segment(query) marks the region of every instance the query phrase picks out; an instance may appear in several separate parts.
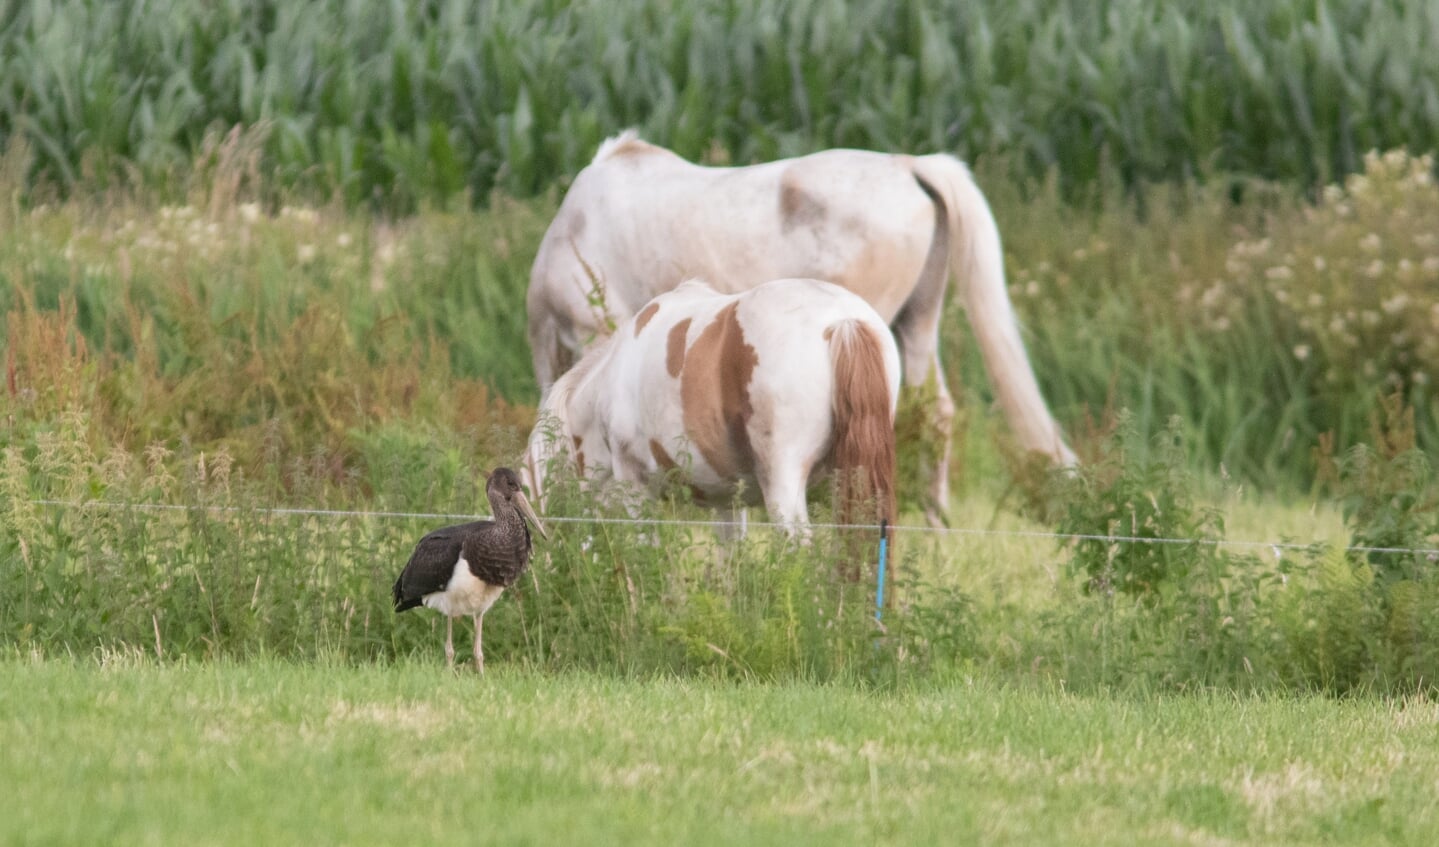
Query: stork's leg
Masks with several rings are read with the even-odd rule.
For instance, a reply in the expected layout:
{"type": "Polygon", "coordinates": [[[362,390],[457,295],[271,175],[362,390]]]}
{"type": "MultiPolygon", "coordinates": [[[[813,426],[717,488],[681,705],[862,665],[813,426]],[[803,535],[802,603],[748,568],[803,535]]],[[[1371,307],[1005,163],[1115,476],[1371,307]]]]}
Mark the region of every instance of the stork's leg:
{"type": "Polygon", "coordinates": [[[475,634],[473,651],[476,670],[483,675],[484,669],[484,663],[482,647],[482,631],[483,611],[481,613],[474,615],[474,619],[475,634]]]}
{"type": "Polygon", "coordinates": [[[453,644],[453,618],[447,615],[446,617],[447,625],[447,632],[445,646],[445,653],[448,667],[453,668],[454,664],[455,651],[453,644]]]}

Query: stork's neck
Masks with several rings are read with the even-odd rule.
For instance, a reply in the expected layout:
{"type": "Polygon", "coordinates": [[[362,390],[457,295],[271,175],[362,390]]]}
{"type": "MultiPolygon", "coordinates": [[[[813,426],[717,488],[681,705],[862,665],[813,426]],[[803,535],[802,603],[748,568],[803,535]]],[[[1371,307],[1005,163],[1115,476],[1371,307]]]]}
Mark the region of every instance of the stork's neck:
{"type": "Polygon", "coordinates": [[[488,497],[491,507],[491,513],[495,522],[500,525],[511,527],[518,525],[522,527],[525,525],[524,517],[516,506],[502,495],[492,492],[488,497]]]}

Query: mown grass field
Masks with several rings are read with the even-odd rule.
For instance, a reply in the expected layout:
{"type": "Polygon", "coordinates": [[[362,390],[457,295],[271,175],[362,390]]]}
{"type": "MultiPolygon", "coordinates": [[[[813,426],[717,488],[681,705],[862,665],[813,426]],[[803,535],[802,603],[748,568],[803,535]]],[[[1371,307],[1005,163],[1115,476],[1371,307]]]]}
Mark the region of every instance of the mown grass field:
{"type": "Polygon", "coordinates": [[[1082,695],[1051,687],[1007,683],[983,674],[898,694],[807,683],[741,685],[694,679],[619,679],[607,674],[550,674],[499,665],[485,679],[447,673],[430,661],[367,666],[265,661],[160,666],[122,653],[99,661],[8,656],[0,665],[0,779],[8,786],[0,840],[9,843],[452,843],[815,844],[1012,843],[1093,845],[1148,844],[1428,844],[1439,835],[1433,792],[1439,776],[1439,710],[1431,700],[1209,694],[1180,696],[1082,695]]]}

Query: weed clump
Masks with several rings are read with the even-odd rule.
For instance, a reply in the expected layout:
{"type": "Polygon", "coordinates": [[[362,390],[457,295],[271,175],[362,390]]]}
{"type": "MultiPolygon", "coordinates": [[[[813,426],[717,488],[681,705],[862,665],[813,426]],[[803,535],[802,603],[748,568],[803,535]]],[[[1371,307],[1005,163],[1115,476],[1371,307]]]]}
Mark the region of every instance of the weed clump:
{"type": "Polygon", "coordinates": [[[1197,505],[1177,420],[1151,445],[1140,439],[1124,414],[1098,462],[1055,477],[1050,494],[1065,509],[1061,525],[1081,594],[1072,607],[1049,617],[1039,642],[1066,658],[1063,673],[1070,684],[1133,684],[1166,688],[1299,689],[1341,693],[1363,688],[1391,691],[1434,690],[1439,668],[1439,502],[1427,458],[1413,447],[1412,420],[1396,396],[1389,401],[1389,424],[1375,429],[1377,446],[1356,446],[1338,465],[1338,482],[1352,539],[1348,548],[1272,548],[1273,556],[1254,553],[1227,540],[1219,511],[1197,505]]]}

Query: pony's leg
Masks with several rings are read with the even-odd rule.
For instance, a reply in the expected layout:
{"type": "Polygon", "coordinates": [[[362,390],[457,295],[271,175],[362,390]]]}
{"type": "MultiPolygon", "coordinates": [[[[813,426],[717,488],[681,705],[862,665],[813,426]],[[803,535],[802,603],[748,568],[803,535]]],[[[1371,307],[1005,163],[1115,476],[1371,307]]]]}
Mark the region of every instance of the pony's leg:
{"type": "Polygon", "coordinates": [[[807,471],[801,467],[780,465],[764,475],[761,481],[762,494],[771,520],[783,524],[786,532],[790,537],[799,539],[802,544],[808,545],[811,540],[811,529],[808,522],[806,491],[807,471]]]}
{"type": "Polygon", "coordinates": [[[531,316],[528,328],[528,334],[537,384],[542,392],[549,388],[566,369],[562,356],[556,318],[548,313],[537,314],[531,306],[531,316]]]}
{"type": "Polygon", "coordinates": [[[744,507],[732,504],[728,511],[729,519],[718,527],[716,533],[721,542],[727,545],[736,541],[744,539],[747,535],[747,524],[748,510],[744,507]]]}

